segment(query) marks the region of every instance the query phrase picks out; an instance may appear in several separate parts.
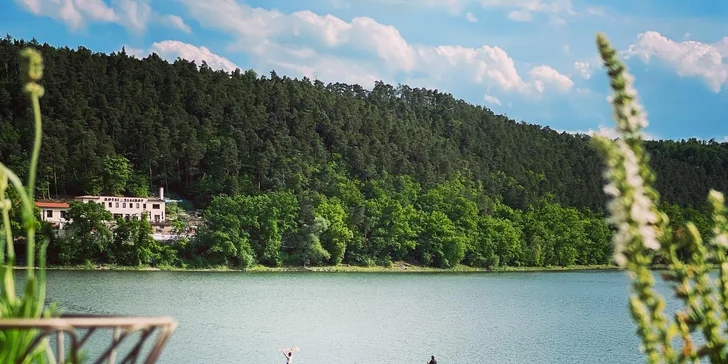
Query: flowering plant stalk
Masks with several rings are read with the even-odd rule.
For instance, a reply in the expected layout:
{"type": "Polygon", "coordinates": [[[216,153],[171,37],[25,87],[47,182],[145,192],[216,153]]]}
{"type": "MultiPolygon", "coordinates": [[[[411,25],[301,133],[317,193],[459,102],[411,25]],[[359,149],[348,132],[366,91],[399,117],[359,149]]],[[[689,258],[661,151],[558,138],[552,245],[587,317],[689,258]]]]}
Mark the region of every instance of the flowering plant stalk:
{"type": "Polygon", "coordinates": [[[609,77],[613,94],[610,98],[617,126],[618,139],[612,140],[603,136],[595,136],[592,141],[607,162],[604,176],[608,183],[603,189],[610,198],[608,205],[608,221],[618,230],[613,238],[615,263],[629,273],[633,292],[629,300],[629,306],[647,363],[674,363],[697,362],[702,359],[708,359],[713,363],[727,363],[726,346],[726,328],[722,326],[728,316],[728,223],[723,194],[711,189],[708,198],[712,222],[711,239],[705,243],[695,225],[689,221],[685,227],[687,233],[677,238],[668,231],[668,217],[657,209],[659,194],[652,186],[656,178],[648,165],[649,159],[643,144],[643,130],[647,125],[646,114],[638,102],[633,80],[604,35],[598,33],[596,41],[599,52],[609,77]],[[656,257],[668,261],[668,271],[662,276],[672,287],[676,296],[685,305],[669,319],[665,311],[665,300],[654,289],[655,280],[650,267],[656,257]],[[709,273],[713,263],[718,264],[720,269],[718,281],[711,279],[709,273]],[[676,252],[681,249],[688,251],[686,258],[680,259],[676,252]],[[696,343],[693,335],[702,335],[703,343],[696,343]],[[681,347],[673,346],[682,341],[681,347]]]}
{"type": "MultiPolygon", "coordinates": [[[[35,270],[35,236],[34,195],[36,172],[41,143],[42,129],[39,99],[44,93],[44,88],[37,83],[42,77],[43,67],[41,55],[35,50],[28,48],[21,51],[24,91],[31,101],[34,119],[35,136],[26,188],[15,173],[0,162],[0,210],[2,217],[2,231],[0,238],[0,319],[34,318],[49,317],[52,311],[44,307],[45,295],[45,252],[48,241],[43,242],[39,250],[39,268],[37,277],[35,270]],[[13,205],[6,194],[9,187],[13,187],[19,197],[27,250],[26,254],[27,280],[21,296],[16,295],[14,267],[15,263],[14,237],[11,229],[9,212],[13,205]]],[[[38,330],[5,329],[0,331],[0,363],[15,363],[25,355],[32,342],[38,334],[38,330]]],[[[55,362],[49,343],[44,339],[43,345],[38,345],[21,363],[38,363],[55,362]]]]}

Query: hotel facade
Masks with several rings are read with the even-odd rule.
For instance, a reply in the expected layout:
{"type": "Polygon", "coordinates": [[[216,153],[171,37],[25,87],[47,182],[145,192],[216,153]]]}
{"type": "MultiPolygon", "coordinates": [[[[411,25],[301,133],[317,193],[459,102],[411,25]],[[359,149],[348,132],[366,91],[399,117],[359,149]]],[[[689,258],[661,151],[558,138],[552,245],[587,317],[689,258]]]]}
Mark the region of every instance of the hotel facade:
{"type": "MultiPolygon", "coordinates": [[[[159,188],[159,197],[151,197],[145,198],[141,197],[107,196],[91,196],[87,195],[74,197],[74,201],[86,203],[92,202],[100,204],[116,218],[131,218],[132,216],[141,217],[142,214],[146,214],[151,224],[164,224],[166,221],[165,211],[164,188],[159,188]]],[[[50,222],[61,229],[65,224],[69,222],[65,217],[66,212],[69,208],[69,204],[61,202],[36,202],[36,204],[41,210],[41,218],[45,221],[50,222]]]]}
{"type": "Polygon", "coordinates": [[[35,204],[40,208],[41,212],[41,220],[49,222],[53,226],[57,228],[63,228],[69,221],[66,216],[67,211],[69,207],[69,204],[64,202],[36,202],[35,204]]]}

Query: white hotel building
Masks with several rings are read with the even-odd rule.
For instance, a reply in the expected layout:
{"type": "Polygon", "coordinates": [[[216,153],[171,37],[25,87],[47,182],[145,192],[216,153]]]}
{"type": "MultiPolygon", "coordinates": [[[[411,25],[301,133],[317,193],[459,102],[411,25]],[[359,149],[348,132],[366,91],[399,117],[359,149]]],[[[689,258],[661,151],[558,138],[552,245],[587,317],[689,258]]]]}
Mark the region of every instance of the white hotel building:
{"type": "MultiPolygon", "coordinates": [[[[78,202],[92,202],[100,204],[116,218],[129,218],[133,216],[141,217],[142,214],[146,214],[151,224],[156,225],[165,225],[166,220],[165,211],[164,189],[160,188],[158,197],[141,198],[137,197],[101,196],[78,196],[73,199],[78,202]]],[[[67,210],[69,209],[69,204],[64,202],[58,202],[38,201],[34,203],[41,211],[41,219],[50,223],[55,227],[62,229],[64,225],[70,222],[66,217],[67,210]]]]}
{"type": "Polygon", "coordinates": [[[41,209],[41,219],[50,223],[55,227],[63,229],[61,228],[70,221],[66,217],[66,213],[69,207],[69,204],[64,202],[41,202],[39,201],[34,204],[41,209]]]}
{"type": "Polygon", "coordinates": [[[105,207],[107,211],[111,212],[114,218],[120,217],[123,218],[129,218],[135,215],[139,217],[143,214],[147,215],[150,222],[154,224],[164,223],[166,221],[165,210],[164,190],[162,186],[159,191],[159,196],[146,198],[136,197],[100,196],[79,196],[74,198],[75,201],[82,202],[93,202],[101,204],[105,207]]]}

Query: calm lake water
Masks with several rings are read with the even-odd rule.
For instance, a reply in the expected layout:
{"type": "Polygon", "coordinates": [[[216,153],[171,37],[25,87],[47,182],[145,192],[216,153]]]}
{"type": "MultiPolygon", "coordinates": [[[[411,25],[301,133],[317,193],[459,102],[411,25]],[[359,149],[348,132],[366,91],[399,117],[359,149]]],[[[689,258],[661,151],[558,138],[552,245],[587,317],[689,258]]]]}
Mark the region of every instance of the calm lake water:
{"type": "Polygon", "coordinates": [[[168,315],[178,319],[179,325],[158,363],[241,363],[262,364],[285,363],[279,348],[298,346],[301,350],[293,355],[295,364],[392,363],[425,363],[433,353],[440,363],[643,363],[634,326],[627,309],[628,279],[623,272],[575,272],[464,274],[264,273],[210,272],[115,272],[49,271],[47,298],[58,303],[65,311],[77,313],[144,315],[168,315]]]}

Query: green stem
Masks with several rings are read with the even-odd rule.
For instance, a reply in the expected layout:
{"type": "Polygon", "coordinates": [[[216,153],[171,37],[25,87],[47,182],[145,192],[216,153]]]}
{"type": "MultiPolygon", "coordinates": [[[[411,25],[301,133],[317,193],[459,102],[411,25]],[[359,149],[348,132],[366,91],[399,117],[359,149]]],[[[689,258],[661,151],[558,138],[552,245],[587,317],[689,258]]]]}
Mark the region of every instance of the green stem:
{"type": "Polygon", "coordinates": [[[32,153],[28,180],[29,198],[33,201],[36,176],[36,172],[42,139],[42,124],[41,119],[39,99],[37,95],[33,94],[31,97],[34,115],[35,131],[35,136],[34,145],[32,153]]]}
{"type": "MultiPolygon", "coordinates": [[[[11,228],[9,224],[9,215],[8,217],[8,221],[3,221],[4,225],[4,230],[6,237],[4,240],[0,240],[0,264],[5,265],[5,246],[6,242],[10,242],[12,238],[12,232],[11,228]]],[[[2,174],[2,169],[0,169],[0,201],[3,205],[3,214],[7,213],[11,206],[5,206],[6,198],[7,182],[7,178],[3,172],[2,174]]]]}
{"type": "Polygon", "coordinates": [[[43,310],[46,292],[46,269],[47,247],[50,241],[46,240],[41,246],[39,250],[40,257],[39,255],[40,264],[38,278],[39,290],[38,303],[37,310],[34,317],[39,317],[43,314],[43,310]]]}
{"type": "Polygon", "coordinates": [[[3,217],[3,223],[6,237],[8,250],[7,265],[1,268],[3,284],[2,286],[4,290],[3,295],[7,298],[9,302],[15,302],[15,289],[13,276],[14,256],[14,252],[12,240],[12,231],[10,227],[10,221],[9,214],[7,209],[3,209],[2,213],[3,217]]]}
{"type": "MultiPolygon", "coordinates": [[[[35,140],[31,160],[28,183],[29,193],[29,200],[34,202],[34,193],[37,167],[42,139],[42,126],[39,99],[37,94],[32,94],[31,98],[32,100],[35,123],[35,140]]],[[[35,245],[34,238],[35,232],[33,228],[28,230],[27,258],[28,276],[29,278],[33,276],[35,252],[35,245]]],[[[34,222],[33,211],[33,206],[28,207],[26,206],[30,217],[29,221],[34,222]]]]}
{"type": "MultiPolygon", "coordinates": [[[[8,179],[14,186],[18,192],[23,206],[26,222],[27,236],[28,252],[34,254],[35,236],[35,227],[32,219],[34,219],[33,214],[33,208],[32,201],[27,194],[25,189],[22,184],[21,180],[9,169],[0,162],[0,168],[2,168],[8,179]]],[[[29,254],[28,261],[28,266],[31,267],[33,262],[33,256],[29,254]]],[[[33,269],[28,269],[28,279],[33,278],[33,269]]]]}

